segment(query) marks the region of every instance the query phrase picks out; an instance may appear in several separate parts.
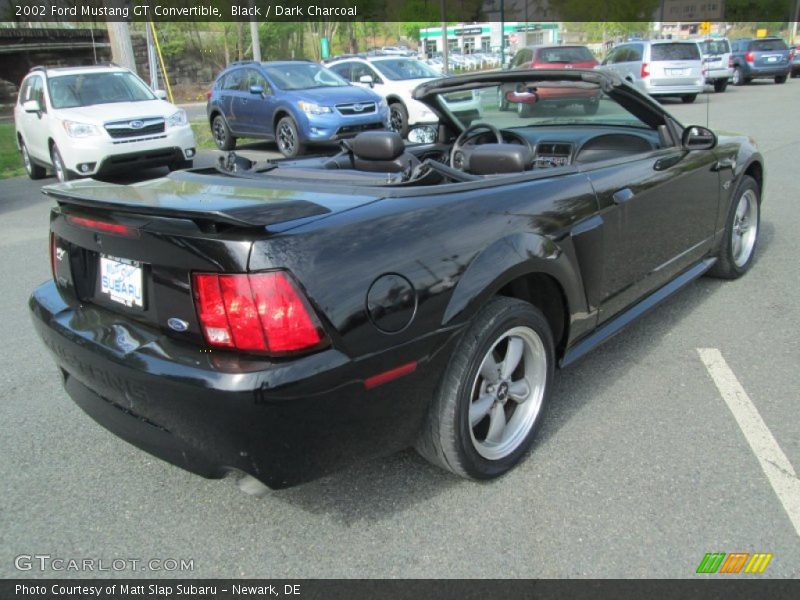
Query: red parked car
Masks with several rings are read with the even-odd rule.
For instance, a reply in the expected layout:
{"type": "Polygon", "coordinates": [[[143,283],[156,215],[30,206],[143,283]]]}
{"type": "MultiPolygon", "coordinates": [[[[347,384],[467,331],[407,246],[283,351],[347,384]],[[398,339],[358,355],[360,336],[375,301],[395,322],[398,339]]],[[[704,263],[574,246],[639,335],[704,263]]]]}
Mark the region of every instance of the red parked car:
{"type": "MultiPolygon", "coordinates": [[[[594,69],[599,63],[587,47],[578,45],[527,46],[518,50],[508,65],[508,69],[594,69]]],[[[516,94],[513,98],[520,116],[529,116],[535,111],[534,106],[546,103],[560,105],[581,104],[587,114],[594,114],[597,110],[599,94],[595,89],[576,98],[574,88],[552,87],[539,86],[536,90],[529,90],[504,86],[498,89],[498,106],[501,111],[509,109],[508,94],[516,94]],[[524,94],[525,100],[519,94],[524,94]]]]}

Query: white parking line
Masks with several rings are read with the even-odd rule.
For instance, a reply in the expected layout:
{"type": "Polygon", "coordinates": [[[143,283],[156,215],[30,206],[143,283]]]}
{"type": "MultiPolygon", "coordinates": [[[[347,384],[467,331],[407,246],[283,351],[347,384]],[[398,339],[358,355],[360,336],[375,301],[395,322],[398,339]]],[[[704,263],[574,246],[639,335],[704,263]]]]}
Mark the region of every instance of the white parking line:
{"type": "Polygon", "coordinates": [[[800,535],[800,480],[790,462],[780,447],[759,413],[718,349],[712,348],[698,348],[698,352],[714,382],[733,415],[791,521],[799,537],[800,535]]]}

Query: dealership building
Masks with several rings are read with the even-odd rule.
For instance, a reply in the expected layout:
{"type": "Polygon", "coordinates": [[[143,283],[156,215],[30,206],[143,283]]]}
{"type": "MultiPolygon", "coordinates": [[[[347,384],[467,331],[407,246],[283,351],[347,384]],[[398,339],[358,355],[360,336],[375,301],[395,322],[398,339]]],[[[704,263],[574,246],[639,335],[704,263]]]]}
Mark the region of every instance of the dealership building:
{"type": "MultiPolygon", "coordinates": [[[[459,51],[466,54],[474,52],[498,52],[503,44],[507,49],[525,45],[559,44],[559,23],[507,22],[503,24],[496,22],[486,23],[456,24],[447,27],[447,45],[449,51],[459,51]]],[[[421,28],[419,49],[427,55],[443,52],[443,43],[442,26],[421,28]]]]}

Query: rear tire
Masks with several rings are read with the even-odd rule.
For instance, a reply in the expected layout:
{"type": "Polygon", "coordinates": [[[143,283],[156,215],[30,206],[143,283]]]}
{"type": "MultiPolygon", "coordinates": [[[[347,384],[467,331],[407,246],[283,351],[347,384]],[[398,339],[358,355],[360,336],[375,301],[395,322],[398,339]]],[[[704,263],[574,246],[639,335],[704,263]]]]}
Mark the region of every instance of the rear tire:
{"type": "Polygon", "coordinates": [[[715,93],[721,93],[725,92],[727,87],[728,83],[727,79],[716,79],[713,83],[715,93]]]}
{"type": "Polygon", "coordinates": [[[757,182],[747,175],[743,176],[730,207],[716,263],[709,272],[709,275],[725,279],[735,279],[745,274],[751,266],[757,244],[760,225],[760,191],[757,182]]]}
{"type": "Polygon", "coordinates": [[[734,68],[734,72],[732,77],[732,81],[733,85],[738,86],[746,85],[749,81],[745,76],[742,68],[738,66],[734,68]]]}
{"type": "Polygon", "coordinates": [[[530,449],[551,391],[555,359],[553,338],[548,322],[538,309],[526,302],[506,297],[496,297],[478,313],[462,336],[443,375],[416,447],[417,451],[431,463],[466,478],[482,480],[499,477],[515,466],[530,449]]]}
{"type": "Polygon", "coordinates": [[[696,98],[697,98],[697,94],[688,94],[690,95],[685,95],[681,96],[681,99],[684,104],[689,104],[695,102],[696,98]]]}
{"type": "Polygon", "coordinates": [[[24,165],[27,173],[30,179],[37,180],[44,178],[47,174],[47,170],[40,165],[34,163],[28,152],[27,148],[24,142],[20,142],[20,149],[24,165]]]}
{"type": "Polygon", "coordinates": [[[224,118],[220,115],[216,115],[213,120],[211,126],[212,132],[212,136],[218,149],[225,151],[230,151],[235,149],[236,145],[236,139],[232,134],[224,118]]]}
{"type": "Polygon", "coordinates": [[[782,75],[780,76],[776,76],[774,80],[776,84],[784,84],[787,80],[787,75],[782,75]]]}

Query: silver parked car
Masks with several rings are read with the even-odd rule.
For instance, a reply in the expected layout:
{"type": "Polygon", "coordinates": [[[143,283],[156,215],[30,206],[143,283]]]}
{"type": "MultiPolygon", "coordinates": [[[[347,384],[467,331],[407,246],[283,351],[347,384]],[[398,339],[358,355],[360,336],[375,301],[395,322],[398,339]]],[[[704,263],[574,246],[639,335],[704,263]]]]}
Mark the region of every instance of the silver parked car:
{"type": "Polygon", "coordinates": [[[679,97],[686,103],[694,102],[697,95],[703,91],[705,82],[700,49],[695,41],[654,40],[652,41],[633,41],[618,45],[610,51],[598,68],[614,72],[637,87],[653,96],[668,96],[679,97]]]}
{"type": "Polygon", "coordinates": [[[715,92],[725,92],[729,81],[733,75],[733,62],[730,43],[726,38],[712,38],[698,41],[701,50],[706,82],[713,85],[715,92]]]}

